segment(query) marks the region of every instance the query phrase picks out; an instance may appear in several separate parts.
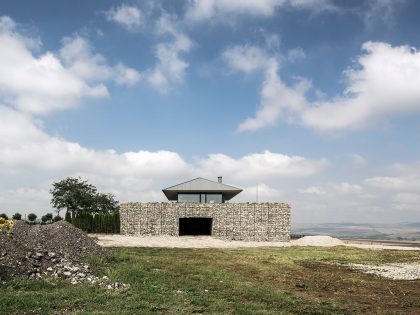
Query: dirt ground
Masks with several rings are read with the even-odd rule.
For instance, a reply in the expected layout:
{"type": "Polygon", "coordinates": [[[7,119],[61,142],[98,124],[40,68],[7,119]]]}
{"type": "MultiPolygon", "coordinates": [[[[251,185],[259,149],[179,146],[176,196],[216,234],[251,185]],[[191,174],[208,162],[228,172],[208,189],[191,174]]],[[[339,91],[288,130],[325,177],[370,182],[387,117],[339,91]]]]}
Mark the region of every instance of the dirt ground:
{"type": "MultiPolygon", "coordinates": [[[[154,247],[177,248],[241,248],[264,247],[285,247],[294,246],[294,241],[288,242],[259,242],[237,241],[230,241],[218,239],[208,236],[184,236],[180,237],[176,236],[143,236],[139,237],[135,236],[113,235],[107,234],[88,234],[100,245],[106,247],[154,247]]],[[[409,250],[420,251],[420,247],[409,247],[386,245],[364,244],[357,244],[347,243],[343,246],[365,249],[381,250],[382,249],[409,250]]],[[[327,244],[319,243],[315,246],[330,246],[327,244]]]]}

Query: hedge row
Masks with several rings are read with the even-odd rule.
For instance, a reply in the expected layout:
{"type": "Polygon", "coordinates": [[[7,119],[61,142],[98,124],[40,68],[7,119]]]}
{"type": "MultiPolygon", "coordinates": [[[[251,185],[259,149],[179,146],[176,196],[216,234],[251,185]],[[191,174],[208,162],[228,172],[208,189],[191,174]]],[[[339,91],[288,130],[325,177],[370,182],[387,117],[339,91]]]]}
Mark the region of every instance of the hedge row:
{"type": "Polygon", "coordinates": [[[120,233],[120,217],[118,212],[112,213],[97,213],[99,214],[84,213],[70,214],[68,211],[66,214],[65,220],[71,223],[77,227],[88,233],[103,233],[116,234],[120,233]]]}

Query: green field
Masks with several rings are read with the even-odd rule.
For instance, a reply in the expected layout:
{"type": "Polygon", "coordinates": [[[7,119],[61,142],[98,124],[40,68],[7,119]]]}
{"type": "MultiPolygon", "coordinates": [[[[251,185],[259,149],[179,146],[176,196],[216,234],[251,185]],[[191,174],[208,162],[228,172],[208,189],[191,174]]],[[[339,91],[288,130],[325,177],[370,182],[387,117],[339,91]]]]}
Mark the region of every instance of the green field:
{"type": "Polygon", "coordinates": [[[168,249],[140,248],[132,249],[118,248],[110,249],[109,258],[90,261],[102,270],[97,273],[131,285],[130,289],[123,291],[110,291],[91,285],[72,285],[66,282],[25,280],[17,278],[0,284],[0,314],[420,314],[420,281],[393,281],[351,270],[335,263],[356,263],[420,262],[419,252],[387,251],[371,251],[341,247],[331,248],[291,248],[272,249],[168,249]]]}

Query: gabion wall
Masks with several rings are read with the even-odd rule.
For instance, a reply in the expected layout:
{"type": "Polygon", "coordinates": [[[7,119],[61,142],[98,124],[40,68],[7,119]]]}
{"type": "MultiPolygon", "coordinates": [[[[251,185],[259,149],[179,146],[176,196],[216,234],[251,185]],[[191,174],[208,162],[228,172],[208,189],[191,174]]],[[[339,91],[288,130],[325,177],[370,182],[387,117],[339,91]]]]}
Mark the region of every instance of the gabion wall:
{"type": "Polygon", "coordinates": [[[216,203],[212,204],[200,203],[191,203],[163,202],[161,203],[130,203],[122,204],[120,210],[121,234],[137,236],[144,235],[164,235],[179,236],[179,218],[191,218],[200,217],[213,219],[212,230],[212,236],[218,238],[232,240],[261,241],[290,241],[290,216],[291,210],[289,204],[279,203],[216,203]]]}

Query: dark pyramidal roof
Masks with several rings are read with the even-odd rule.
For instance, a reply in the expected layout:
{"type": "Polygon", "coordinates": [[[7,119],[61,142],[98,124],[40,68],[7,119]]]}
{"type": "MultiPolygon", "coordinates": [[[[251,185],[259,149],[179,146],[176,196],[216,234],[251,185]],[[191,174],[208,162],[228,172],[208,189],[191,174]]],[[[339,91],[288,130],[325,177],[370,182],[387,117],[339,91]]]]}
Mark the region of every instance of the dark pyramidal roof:
{"type": "Polygon", "coordinates": [[[243,190],[236,187],[213,181],[199,177],[179,184],[162,190],[166,197],[170,200],[177,200],[177,193],[222,193],[225,199],[225,200],[229,200],[238,194],[243,190]]]}

